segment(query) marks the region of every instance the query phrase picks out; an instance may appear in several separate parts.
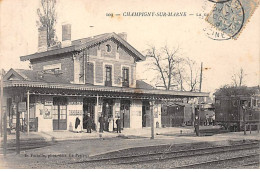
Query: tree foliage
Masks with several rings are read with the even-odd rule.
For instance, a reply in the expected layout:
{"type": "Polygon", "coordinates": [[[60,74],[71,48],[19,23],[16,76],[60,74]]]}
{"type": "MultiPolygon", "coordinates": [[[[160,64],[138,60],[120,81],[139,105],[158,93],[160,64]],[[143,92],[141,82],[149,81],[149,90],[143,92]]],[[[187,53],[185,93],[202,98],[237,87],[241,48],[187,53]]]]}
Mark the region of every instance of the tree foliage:
{"type": "Polygon", "coordinates": [[[249,96],[259,93],[259,87],[251,87],[243,86],[239,87],[226,85],[218,89],[215,93],[216,96],[239,96],[237,95],[249,96]]]}
{"type": "Polygon", "coordinates": [[[38,29],[39,28],[46,27],[47,31],[47,46],[49,47],[55,45],[57,42],[56,32],[55,25],[57,21],[56,6],[56,0],[41,0],[40,6],[41,7],[37,9],[37,12],[39,19],[37,22],[38,29]]]}

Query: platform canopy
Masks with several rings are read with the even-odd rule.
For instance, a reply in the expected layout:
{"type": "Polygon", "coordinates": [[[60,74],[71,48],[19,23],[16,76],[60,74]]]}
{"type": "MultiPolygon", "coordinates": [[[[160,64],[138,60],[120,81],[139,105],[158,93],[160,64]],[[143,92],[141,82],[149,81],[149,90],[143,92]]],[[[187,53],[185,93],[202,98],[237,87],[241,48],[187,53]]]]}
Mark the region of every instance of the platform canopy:
{"type": "Polygon", "coordinates": [[[83,96],[96,97],[94,96],[117,98],[147,99],[170,99],[179,98],[208,97],[210,93],[180,91],[164,90],[156,89],[143,81],[137,80],[136,83],[136,88],[122,87],[111,87],[95,85],[87,84],[75,84],[67,82],[66,79],[61,78],[52,74],[45,74],[44,77],[39,77],[36,71],[28,70],[10,69],[7,73],[4,78],[4,86],[5,90],[13,92],[21,92],[19,93],[30,91],[30,94],[45,95],[83,96]]]}

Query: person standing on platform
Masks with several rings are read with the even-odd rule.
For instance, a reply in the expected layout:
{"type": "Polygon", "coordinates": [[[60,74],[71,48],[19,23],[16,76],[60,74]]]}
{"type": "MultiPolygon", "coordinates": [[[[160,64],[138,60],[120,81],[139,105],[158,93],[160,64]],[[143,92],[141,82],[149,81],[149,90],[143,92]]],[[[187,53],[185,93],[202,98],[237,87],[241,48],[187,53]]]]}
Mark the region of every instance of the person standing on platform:
{"type": "Polygon", "coordinates": [[[117,133],[121,133],[121,120],[119,115],[117,121],[116,119],[117,129],[117,133]]]}
{"type": "Polygon", "coordinates": [[[108,118],[106,114],[103,118],[104,118],[104,130],[107,131],[108,131],[108,118]]]}
{"type": "Polygon", "coordinates": [[[103,133],[104,127],[104,118],[102,114],[101,115],[99,118],[100,128],[100,133],[103,133]]]}
{"type": "Polygon", "coordinates": [[[215,126],[215,114],[213,114],[212,121],[212,125],[215,126]]]}
{"type": "Polygon", "coordinates": [[[75,121],[75,130],[78,134],[81,130],[80,120],[78,116],[75,121]]]}
{"type": "Polygon", "coordinates": [[[88,113],[87,116],[87,122],[86,120],[87,124],[87,133],[91,133],[92,124],[92,120],[90,116],[90,113],[88,113]]]}
{"type": "Polygon", "coordinates": [[[83,129],[87,129],[87,113],[85,111],[83,119],[83,129]]]}

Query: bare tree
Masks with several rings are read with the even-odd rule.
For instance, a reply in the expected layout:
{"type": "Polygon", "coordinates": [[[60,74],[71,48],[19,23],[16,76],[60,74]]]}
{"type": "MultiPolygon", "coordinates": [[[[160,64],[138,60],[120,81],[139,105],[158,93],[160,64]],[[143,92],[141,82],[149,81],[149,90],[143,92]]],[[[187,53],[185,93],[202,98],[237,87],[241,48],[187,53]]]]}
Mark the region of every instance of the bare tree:
{"type": "Polygon", "coordinates": [[[243,68],[241,67],[238,72],[234,73],[232,76],[232,84],[236,87],[241,87],[243,84],[245,76],[246,76],[243,68]]]}
{"type": "Polygon", "coordinates": [[[194,91],[198,91],[199,89],[199,83],[201,82],[199,77],[200,75],[200,68],[195,61],[189,58],[187,58],[181,57],[180,53],[180,49],[179,47],[171,49],[169,49],[167,45],[163,47],[159,49],[158,49],[154,46],[150,46],[150,47],[147,51],[147,55],[145,55],[149,58],[153,60],[152,61],[149,65],[151,70],[155,71],[157,75],[154,79],[156,79],[158,85],[160,83],[159,87],[163,87],[166,90],[170,90],[176,86],[178,86],[178,90],[185,91],[185,90],[194,91]]]}
{"type": "Polygon", "coordinates": [[[185,80],[189,87],[189,91],[197,91],[198,89],[198,85],[200,82],[200,77],[199,79],[200,73],[200,69],[195,61],[187,57],[185,60],[188,66],[187,65],[188,72],[189,70],[189,74],[186,79],[187,80],[185,80]]]}
{"type": "Polygon", "coordinates": [[[157,77],[159,80],[159,82],[165,90],[170,90],[174,85],[174,79],[176,72],[176,67],[179,49],[179,47],[178,47],[175,49],[170,50],[167,46],[167,45],[158,50],[155,46],[150,46],[150,47],[147,51],[147,57],[149,57],[152,59],[152,63],[150,65],[150,69],[154,70],[158,73],[159,77],[157,77]]]}
{"type": "Polygon", "coordinates": [[[187,79],[187,75],[185,67],[185,59],[183,58],[178,58],[176,61],[176,73],[175,77],[174,77],[180,88],[180,91],[185,91],[185,80],[187,79]]]}
{"type": "Polygon", "coordinates": [[[36,23],[39,28],[44,27],[46,27],[47,31],[47,46],[49,47],[56,44],[57,43],[56,32],[55,26],[57,18],[56,11],[56,0],[41,0],[41,4],[40,8],[37,9],[37,12],[39,19],[36,23]]]}

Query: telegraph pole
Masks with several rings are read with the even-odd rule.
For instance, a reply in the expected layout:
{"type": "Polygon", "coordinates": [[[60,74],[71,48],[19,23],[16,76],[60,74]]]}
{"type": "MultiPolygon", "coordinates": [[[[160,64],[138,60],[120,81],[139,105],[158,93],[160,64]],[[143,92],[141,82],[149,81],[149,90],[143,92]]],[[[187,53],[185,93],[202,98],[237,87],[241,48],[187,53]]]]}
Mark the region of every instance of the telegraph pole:
{"type": "Polygon", "coordinates": [[[203,66],[203,62],[201,62],[201,66],[200,79],[200,85],[199,90],[201,93],[202,85],[202,78],[203,66]]]}
{"type": "Polygon", "coordinates": [[[0,71],[1,73],[1,90],[0,95],[1,93],[0,97],[1,95],[0,100],[0,114],[1,112],[0,116],[1,114],[0,119],[0,125],[1,133],[1,137],[3,137],[3,112],[2,108],[3,102],[3,72],[2,74],[3,70],[0,71]]]}
{"type": "Polygon", "coordinates": [[[3,105],[3,80],[4,71],[2,68],[1,73],[1,106],[0,104],[1,108],[1,135],[2,133],[2,125],[3,123],[4,131],[4,141],[3,139],[4,143],[3,144],[4,156],[6,156],[7,144],[7,122],[6,109],[4,112],[3,105]],[[2,115],[3,117],[3,122],[2,119],[2,115]]]}
{"type": "Polygon", "coordinates": [[[244,130],[244,135],[246,135],[246,114],[248,102],[246,101],[245,100],[243,107],[242,105],[243,111],[243,116],[244,130]]]}

